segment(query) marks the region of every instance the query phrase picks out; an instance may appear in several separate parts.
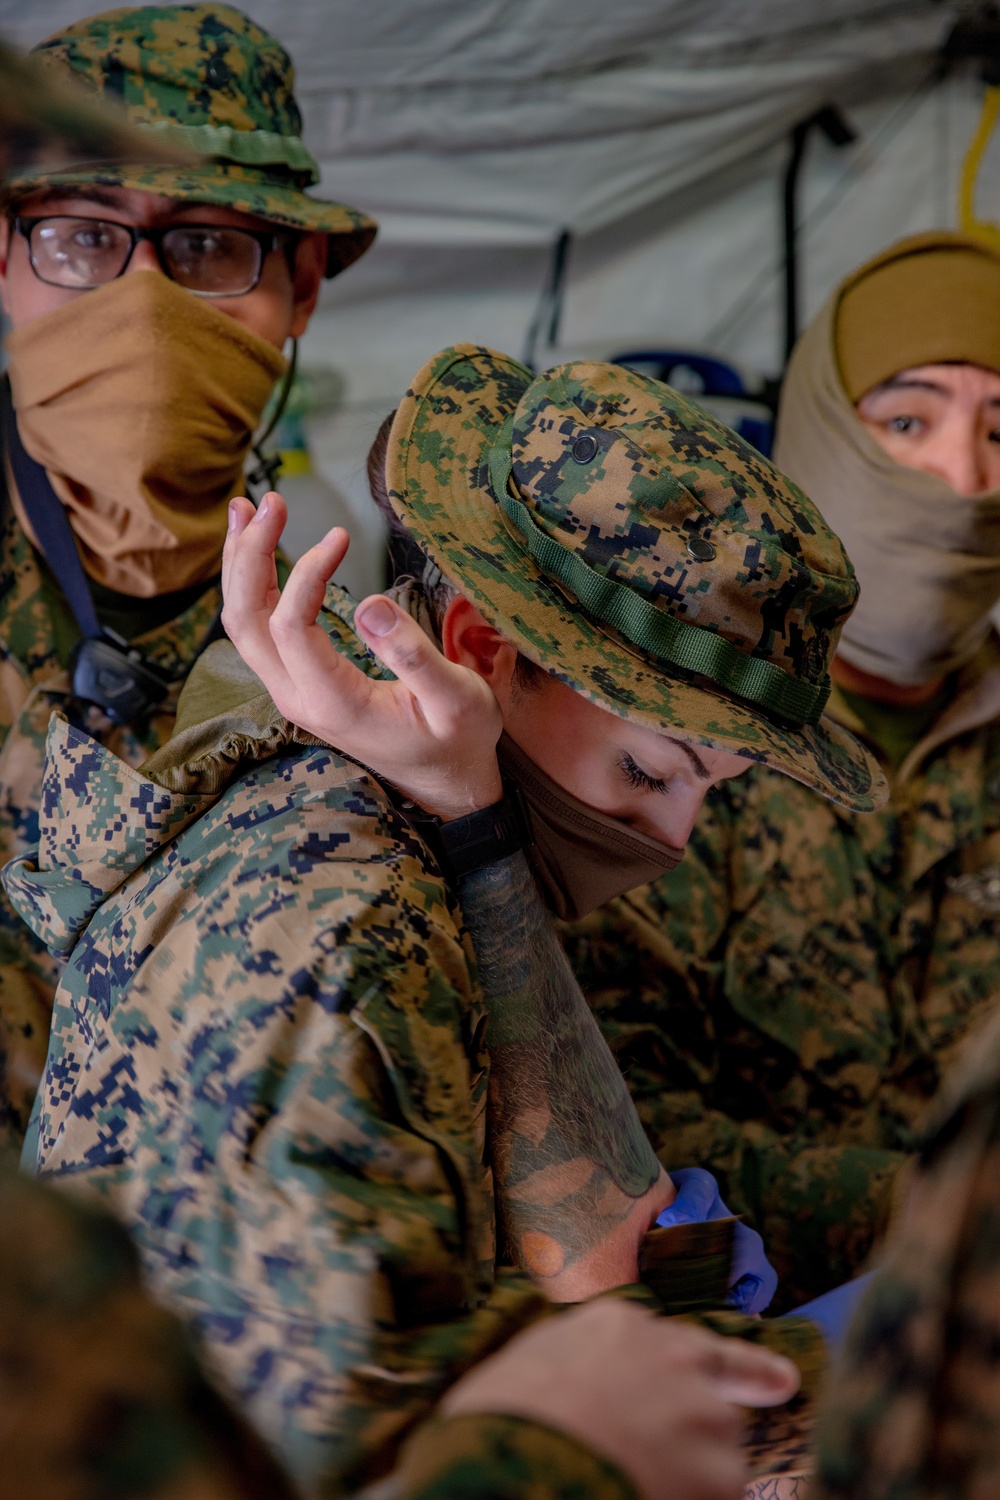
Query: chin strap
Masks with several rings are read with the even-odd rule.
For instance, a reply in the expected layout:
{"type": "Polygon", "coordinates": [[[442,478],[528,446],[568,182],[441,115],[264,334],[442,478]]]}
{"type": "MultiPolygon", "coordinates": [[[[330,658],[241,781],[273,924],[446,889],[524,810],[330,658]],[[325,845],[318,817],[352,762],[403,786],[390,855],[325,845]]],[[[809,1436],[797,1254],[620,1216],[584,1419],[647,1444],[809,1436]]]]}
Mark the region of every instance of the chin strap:
{"type": "Polygon", "coordinates": [[[283,465],[280,453],[276,451],[267,456],[263,450],[264,444],[274,431],[285,410],[296,374],[298,358],[298,339],[292,342],[292,354],[276,398],[274,410],[264,430],[251,446],[251,451],[258,462],[254,468],[245,475],[247,487],[251,492],[249,497],[255,505],[266,491],[272,489],[283,465]],[[252,494],[252,489],[261,486],[261,497],[252,494]]]}

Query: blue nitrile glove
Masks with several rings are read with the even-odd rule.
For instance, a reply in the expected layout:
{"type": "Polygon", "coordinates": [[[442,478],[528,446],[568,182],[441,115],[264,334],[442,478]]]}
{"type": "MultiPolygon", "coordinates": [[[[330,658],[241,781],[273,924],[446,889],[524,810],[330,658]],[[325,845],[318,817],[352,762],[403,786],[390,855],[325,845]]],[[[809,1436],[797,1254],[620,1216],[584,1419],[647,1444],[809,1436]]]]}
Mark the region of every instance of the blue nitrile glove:
{"type": "MultiPolygon", "coordinates": [[[[762,1312],[770,1304],[778,1284],[777,1274],[766,1258],[763,1242],[759,1234],[740,1222],[734,1225],[733,1252],[727,1304],[746,1314],[762,1312]]],[[[669,1173],[678,1192],[674,1202],[659,1215],[656,1224],[662,1227],[732,1217],[731,1212],[721,1199],[715,1177],[704,1168],[687,1168],[669,1173]]]]}
{"type": "Polygon", "coordinates": [[[841,1285],[784,1315],[808,1319],[818,1326],[832,1354],[838,1351],[853,1315],[856,1305],[878,1272],[872,1271],[841,1285]]]}

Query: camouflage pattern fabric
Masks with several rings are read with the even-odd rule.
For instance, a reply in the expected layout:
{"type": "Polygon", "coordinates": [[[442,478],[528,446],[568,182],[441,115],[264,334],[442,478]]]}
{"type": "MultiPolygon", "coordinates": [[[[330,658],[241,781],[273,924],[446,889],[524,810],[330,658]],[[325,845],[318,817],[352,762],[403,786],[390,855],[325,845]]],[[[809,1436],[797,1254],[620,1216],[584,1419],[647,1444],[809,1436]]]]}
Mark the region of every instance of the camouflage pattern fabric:
{"type": "MultiPolygon", "coordinates": [[[[1000,996],[1000,648],[992,643],[961,679],[954,700],[893,778],[891,805],[874,815],[853,816],[762,767],[710,793],[682,865],[654,884],[611,904],[565,934],[572,963],[624,1072],[643,1121],[667,1169],[695,1160],[718,1175],[726,1202],[761,1231],[780,1280],[776,1312],[848,1279],[860,1269],[891,1212],[895,1179],[916,1141],[919,1121],[958,1045],[1000,996]]],[[[857,734],[865,730],[835,694],[832,709],[857,734]]]]}
{"type": "MultiPolygon", "coordinates": [[[[0,1500],[237,1500],[294,1500],[294,1488],[256,1436],[208,1382],[179,1323],[154,1303],[140,1282],[138,1257],[125,1232],[110,1215],[14,1173],[12,1161],[0,1163],[0,1500]]],[[[635,1490],[619,1471],[566,1436],[517,1417],[477,1415],[430,1422],[411,1441],[391,1482],[394,1500],[493,1500],[507,1495],[538,1500],[635,1500],[635,1490]]]]}
{"type": "Polygon", "coordinates": [[[173,1500],[295,1500],[292,1488],[250,1429],[225,1405],[201,1372],[178,1322],[154,1304],[140,1282],[138,1258],[124,1231],[108,1216],[16,1175],[12,1161],[0,1161],[0,1500],[135,1500],[153,1496],[173,1500]]]}
{"type": "Polygon", "coordinates": [[[119,101],[126,121],[154,136],[152,161],[72,170],[47,165],[15,173],[6,185],[14,198],[38,187],[91,183],[149,191],[183,201],[221,204],[299,229],[330,234],[327,275],[335,275],[364,253],[375,237],[376,223],[357,209],[311,197],[304,189],[319,181],[319,168],[301,139],[301,117],[294,96],[294,67],[277,40],[235,8],[222,4],[128,6],[91,16],[59,32],[34,49],[43,67],[91,92],[119,101]],[[164,166],[160,158],[164,141],[204,155],[205,160],[181,167],[164,166]]]}
{"type": "MultiPolygon", "coordinates": [[[[485,1012],[462,915],[428,852],[373,776],[287,723],[227,642],[208,650],[188,681],[174,740],[137,772],[60,718],[50,728],[37,850],[6,867],[7,894],[38,937],[67,960],[55,1006],[49,1057],[24,1161],[66,1188],[107,1204],[135,1235],[152,1287],[202,1339],[213,1373],[309,1493],[341,1494],[391,1468],[399,1445],[451,1381],[548,1306],[529,1282],[495,1265],[493,1181],[485,1159],[485,1012]]],[[[348,627],[353,605],[331,586],[324,622],[343,650],[372,673],[378,670],[348,627]]],[[[815,1361],[818,1334],[772,1324],[777,1338],[815,1361]]],[[[782,1434],[806,1418],[774,1417],[782,1434]]]]}
{"type": "Polygon", "coordinates": [[[195,154],[178,146],[161,143],[128,125],[118,111],[89,99],[84,92],[45,75],[36,60],[25,58],[0,40],[0,175],[18,164],[26,166],[46,155],[49,162],[61,155],[64,170],[76,161],[148,161],[151,153],[159,155],[165,165],[192,165],[195,154]]]}
{"type": "Polygon", "coordinates": [[[776,767],[848,807],[866,812],[884,801],[885,782],[856,739],[822,713],[831,687],[828,670],[843,624],[857,598],[857,583],[843,549],[808,498],[736,434],[667,386],[618,366],[583,361],[558,366],[537,376],[505,355],[475,345],[458,345],[435,356],[414,379],[393,420],[385,463],[390,500],[403,523],[438,568],[523,654],[603,708],[693,743],[716,746],[776,767]]]}
{"type": "Polygon", "coordinates": [[[995,1023],[976,1042],[935,1107],[933,1122],[924,1137],[905,1212],[881,1259],[883,1268],[856,1314],[821,1417],[817,1446],[817,1475],[809,1500],[985,1500],[1000,1489],[1000,1032],[995,1023]]]}
{"type": "Polygon", "coordinates": [[[397,1480],[404,1496],[430,1500],[532,1500],[637,1500],[637,1493],[621,1471],[592,1454],[566,1435],[516,1417],[476,1415],[456,1416],[444,1421],[427,1423],[405,1448],[397,1480]]]}
{"type": "MultiPolygon", "coordinates": [[[[39,937],[70,956],[57,1001],[36,1135],[37,1166],[102,1199],[132,1229],[154,1287],[203,1338],[212,1369],[307,1489],[341,1493],[391,1465],[397,1445],[450,1381],[542,1309],[544,1297],[520,1278],[495,1272],[492,1202],[483,1154],[486,1083],[483,1012],[468,942],[452,899],[426,852],[373,778],[326,747],[303,745],[224,642],[203,657],[204,673],[228,662],[249,697],[215,720],[183,729],[143,776],[61,719],[51,724],[38,855],[9,868],[7,888],[39,937]]],[[[223,672],[212,698],[233,699],[223,672]]]]}
{"type": "MultiPolygon", "coordinates": [[[[7,860],[38,843],[38,815],[48,722],[53,711],[67,708],[72,692],[66,657],[80,635],[68,606],[52,580],[42,572],[36,555],[3,498],[0,483],[0,859],[7,860]]],[[[45,1060],[51,1006],[62,963],[49,954],[0,896],[0,1142],[20,1147],[45,1060]]],[[[171,677],[182,674],[193,659],[221,603],[220,590],[214,586],[175,620],[136,638],[136,644],[171,677]]],[[[84,721],[89,731],[130,764],[140,764],[171,735],[178,688],[156,713],[130,727],[113,727],[99,710],[87,710],[84,721]]]]}

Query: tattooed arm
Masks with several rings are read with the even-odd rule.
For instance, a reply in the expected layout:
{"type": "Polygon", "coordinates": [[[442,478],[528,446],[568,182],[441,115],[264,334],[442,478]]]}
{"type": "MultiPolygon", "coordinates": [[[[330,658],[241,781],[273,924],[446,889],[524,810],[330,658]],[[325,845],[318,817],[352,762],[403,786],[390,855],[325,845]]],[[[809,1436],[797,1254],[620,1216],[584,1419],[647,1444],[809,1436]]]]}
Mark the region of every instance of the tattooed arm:
{"type": "Polygon", "coordinates": [[[648,1143],[622,1077],[572,973],[523,856],[518,853],[465,876],[457,892],[475,948],[488,1015],[487,1044],[490,1056],[489,1135],[501,1230],[512,1258],[541,1282],[555,1300],[575,1300],[637,1279],[637,1246],[659,1212],[674,1198],[673,1186],[648,1143]]]}

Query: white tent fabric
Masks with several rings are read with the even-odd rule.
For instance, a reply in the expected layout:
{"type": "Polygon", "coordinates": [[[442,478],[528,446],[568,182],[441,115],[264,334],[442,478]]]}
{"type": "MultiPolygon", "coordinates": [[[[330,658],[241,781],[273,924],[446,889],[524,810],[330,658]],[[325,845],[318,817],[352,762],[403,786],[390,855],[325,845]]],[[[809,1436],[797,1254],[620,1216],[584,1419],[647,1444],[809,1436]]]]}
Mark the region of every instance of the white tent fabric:
{"type": "MultiPolygon", "coordinates": [[[[329,510],[350,520],[357,537],[351,582],[357,588],[377,580],[376,532],[363,478],[363,458],[373,432],[423,360],[445,344],[468,338],[520,354],[556,237],[565,226],[574,234],[559,347],[538,351],[544,363],[579,352],[607,357],[630,346],[708,348],[770,374],[779,370],[780,184],[790,126],[830,100],[842,105],[860,135],[856,146],[839,152],[817,137],[809,149],[802,190],[803,312],[808,316],[852,265],[905,232],[953,220],[957,174],[978,110],[982,87],[970,73],[931,85],[934,52],[961,7],[955,0],[539,0],[243,0],[242,8],[279,37],[295,60],[307,142],[322,164],[322,192],[372,210],[383,226],[374,250],[327,289],[302,351],[305,362],[337,372],[339,404],[311,424],[313,454],[340,497],[329,510]]],[[[24,47],[94,10],[96,0],[0,0],[0,32],[24,47]]],[[[302,525],[319,530],[320,518],[303,504],[302,525]]]]}
{"type": "MultiPolygon", "coordinates": [[[[846,83],[865,75],[885,86],[885,68],[930,52],[951,20],[946,8],[932,0],[623,0],[471,0],[403,0],[377,5],[368,0],[253,0],[243,8],[280,37],[296,60],[308,140],[323,165],[323,188],[375,211],[388,242],[521,244],[547,242],[562,225],[587,234],[656,202],[769,144],[846,83]]],[[[28,45],[93,8],[76,0],[0,0],[0,32],[28,45]]]]}

